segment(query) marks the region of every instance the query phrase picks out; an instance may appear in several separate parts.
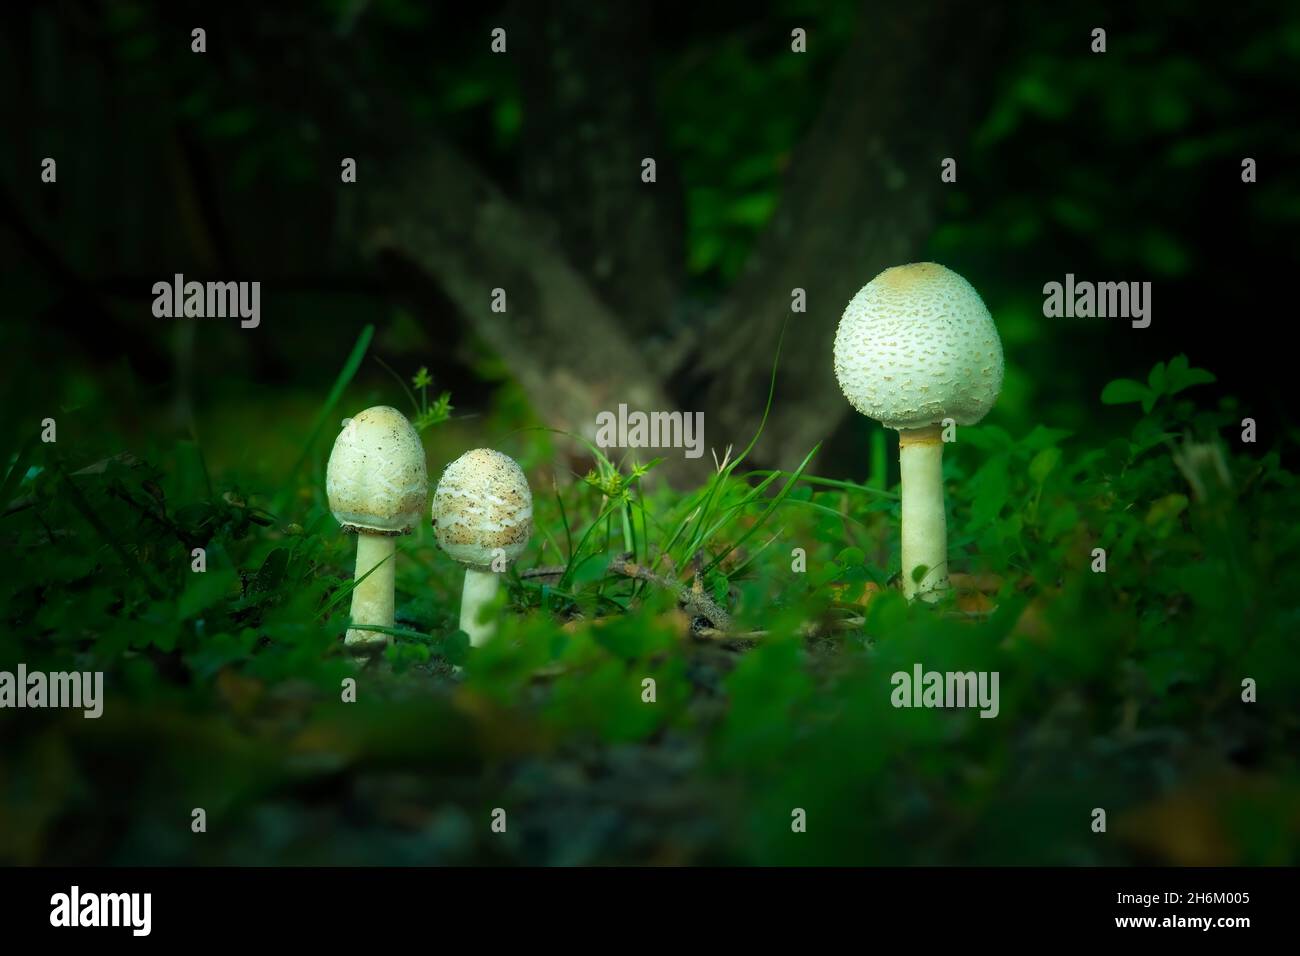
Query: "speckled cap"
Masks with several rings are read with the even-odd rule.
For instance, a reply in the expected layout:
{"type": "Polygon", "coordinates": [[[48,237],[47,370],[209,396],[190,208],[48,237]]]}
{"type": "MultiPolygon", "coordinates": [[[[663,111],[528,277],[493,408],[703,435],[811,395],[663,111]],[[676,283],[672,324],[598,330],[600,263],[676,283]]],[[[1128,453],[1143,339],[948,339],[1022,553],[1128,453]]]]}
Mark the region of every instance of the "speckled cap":
{"type": "Polygon", "coordinates": [[[417,431],[402,413],[388,406],[375,406],[343,420],[341,433],[336,438],[327,466],[326,487],[331,512],[345,530],[394,535],[406,533],[422,520],[423,510],[428,498],[428,481],[424,450],[417,431]]]}
{"type": "Polygon", "coordinates": [[[962,276],[937,263],[916,263],[886,269],[858,292],[848,304],[841,319],[834,344],[834,369],[841,389],[856,410],[894,429],[920,428],[950,418],[960,425],[975,424],[987,414],[1001,390],[1004,367],[1002,345],[992,318],[977,292],[962,276]]]}
{"type": "Polygon", "coordinates": [[[439,547],[455,560],[473,567],[486,568],[491,565],[497,549],[501,549],[507,561],[514,561],[527,545],[532,529],[532,497],[526,478],[518,464],[508,456],[491,449],[476,449],[466,453],[447,466],[435,490],[432,506],[432,518],[439,547]]]}

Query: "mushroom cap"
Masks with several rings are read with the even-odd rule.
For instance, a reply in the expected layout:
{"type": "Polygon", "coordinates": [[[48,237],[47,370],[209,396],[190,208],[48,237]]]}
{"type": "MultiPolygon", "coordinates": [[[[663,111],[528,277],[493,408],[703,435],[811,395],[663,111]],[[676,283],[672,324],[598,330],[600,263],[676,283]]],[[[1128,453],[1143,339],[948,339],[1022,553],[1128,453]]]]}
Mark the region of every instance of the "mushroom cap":
{"type": "Polygon", "coordinates": [[[402,413],[388,406],[375,406],[344,420],[328,460],[326,480],[327,495],[332,513],[345,530],[394,535],[406,533],[422,520],[423,509],[428,498],[428,481],[424,448],[416,430],[402,413]]]}
{"type": "Polygon", "coordinates": [[[977,292],[962,276],[939,264],[925,262],[888,268],[863,287],[847,305],[837,330],[834,348],[834,368],[842,391],[857,411],[895,429],[919,428],[951,418],[959,425],[974,424],[984,417],[995,401],[1002,386],[1004,363],[1001,342],[991,316],[977,292]]]}
{"type": "Polygon", "coordinates": [[[520,467],[511,457],[491,449],[481,448],[469,451],[448,465],[437,485],[432,502],[432,518],[439,547],[455,560],[475,568],[490,568],[499,548],[508,562],[515,560],[527,545],[532,529],[532,497],[526,478],[520,467]]]}

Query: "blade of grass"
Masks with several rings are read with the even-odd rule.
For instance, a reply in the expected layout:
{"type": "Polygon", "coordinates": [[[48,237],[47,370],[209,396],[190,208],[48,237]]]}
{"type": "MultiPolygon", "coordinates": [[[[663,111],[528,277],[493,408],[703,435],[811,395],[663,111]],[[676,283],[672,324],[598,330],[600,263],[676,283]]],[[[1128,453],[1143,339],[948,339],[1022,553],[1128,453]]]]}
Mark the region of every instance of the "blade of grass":
{"type": "Polygon", "coordinates": [[[738,539],[722,552],[714,557],[712,561],[705,567],[705,573],[714,568],[730,553],[740,547],[759,530],[775,510],[789,494],[793,489],[798,479],[821,446],[820,441],[808,454],[780,491],[771,501],[767,507],[752,526],[738,539]]]}
{"type": "Polygon", "coordinates": [[[687,515],[680,521],[675,530],[666,543],[660,548],[660,552],[651,566],[651,570],[657,568],[659,564],[665,556],[669,556],[678,539],[688,526],[693,519],[696,513],[692,512],[687,515]]]}
{"type": "MultiPolygon", "coordinates": [[[[899,498],[898,494],[864,485],[833,479],[824,478],[817,476],[805,475],[800,478],[802,483],[877,496],[895,500],[899,498]]],[[[790,473],[785,471],[755,470],[750,475],[766,475],[771,474],[784,475],[790,473]]]]}
{"type": "Polygon", "coordinates": [[[707,493],[696,522],[697,533],[688,539],[688,544],[683,553],[678,559],[679,566],[698,550],[703,542],[698,530],[704,527],[708,520],[719,490],[724,485],[741,462],[745,460],[757,443],[765,428],[774,399],[775,386],[784,336],[786,331],[787,323],[783,322],[777,345],[769,381],[769,389],[760,423],[755,433],[746,447],[736,458],[720,469],[711,480],[707,488],[707,493]]]}
{"type": "Polygon", "coordinates": [[[418,631],[412,629],[369,624],[350,625],[350,630],[360,630],[377,632],[399,637],[403,637],[415,639],[425,643],[433,643],[430,633],[418,631]]]}
{"type": "Polygon", "coordinates": [[[735,519],[744,508],[751,504],[775,481],[779,473],[770,475],[749,491],[741,500],[727,508],[717,522],[701,537],[694,551],[707,545],[718,533],[735,519]]]}
{"type": "Polygon", "coordinates": [[[740,564],[733,568],[728,575],[729,580],[733,580],[741,576],[748,567],[764,552],[774,543],[779,539],[784,532],[784,528],[782,528],[740,564]]]}
{"type": "Polygon", "coordinates": [[[623,532],[625,549],[632,554],[633,560],[637,560],[637,542],[634,525],[632,521],[631,502],[624,501],[619,509],[623,532]]]}
{"type": "Polygon", "coordinates": [[[541,554],[544,561],[545,555],[544,547],[547,543],[553,548],[558,559],[565,560],[565,551],[561,547],[551,532],[549,528],[535,524],[535,530],[539,531],[545,540],[541,554]]]}
{"type": "Polygon", "coordinates": [[[570,524],[561,492],[558,488],[558,484],[553,478],[552,483],[553,491],[559,507],[561,518],[563,522],[567,553],[566,556],[566,562],[572,559],[573,551],[573,545],[570,524]]]}
{"type": "Polygon", "coordinates": [[[886,484],[886,439],[884,430],[880,428],[872,429],[870,444],[870,454],[871,472],[869,478],[869,484],[872,489],[883,491],[886,484]]]}
{"type": "Polygon", "coordinates": [[[769,390],[760,424],[755,434],[746,448],[731,464],[732,469],[746,458],[756,444],[765,427],[774,398],[775,386],[781,351],[788,318],[783,323],[781,332],[779,336],[770,377],[769,390]]]}
{"type": "MultiPolygon", "coordinates": [[[[643,495],[638,491],[636,498],[637,505],[641,516],[641,541],[646,549],[645,560],[649,559],[649,531],[647,523],[647,514],[643,495]]],[[[646,582],[642,581],[634,581],[632,593],[632,599],[636,599],[644,589],[646,582]]]]}
{"type": "Polygon", "coordinates": [[[317,614],[317,620],[321,620],[326,614],[346,597],[350,595],[355,588],[379,567],[389,560],[395,557],[396,551],[375,564],[361,576],[353,579],[338,590],[317,614]]]}
{"type": "Polygon", "coordinates": [[[288,474],[285,484],[271,510],[277,514],[283,510],[293,493],[292,484],[298,473],[311,454],[323,427],[360,367],[374,334],[374,324],[367,324],[363,330],[338,375],[324,403],[317,414],[302,450],[288,474]]]}
{"type": "Polygon", "coordinates": [[[852,522],[865,530],[870,530],[869,526],[860,520],[817,502],[806,501],[795,499],[788,502],[789,505],[796,505],[810,508],[824,513],[839,520],[852,522]]]}
{"type": "Polygon", "coordinates": [[[37,437],[32,435],[19,450],[15,461],[0,487],[0,507],[6,506],[11,500],[14,494],[28,470],[36,447],[37,437]]]}
{"type": "Polygon", "coordinates": [[[68,497],[73,506],[118,556],[130,574],[142,581],[151,597],[157,600],[161,599],[165,592],[149,570],[136,559],[98,515],[60,463],[55,466],[68,497]]]}
{"type": "MultiPolygon", "coordinates": [[[[575,561],[582,552],[589,538],[604,524],[616,505],[611,505],[600,513],[589,526],[571,555],[564,572],[556,586],[557,590],[567,589],[570,580],[576,569],[575,561]]],[[[579,566],[588,559],[584,559],[576,566],[579,566]]]]}
{"type": "Polygon", "coordinates": [[[390,366],[378,356],[372,356],[372,359],[378,364],[395,380],[405,393],[410,401],[417,416],[421,413],[422,409],[421,405],[403,378],[390,366]]]}

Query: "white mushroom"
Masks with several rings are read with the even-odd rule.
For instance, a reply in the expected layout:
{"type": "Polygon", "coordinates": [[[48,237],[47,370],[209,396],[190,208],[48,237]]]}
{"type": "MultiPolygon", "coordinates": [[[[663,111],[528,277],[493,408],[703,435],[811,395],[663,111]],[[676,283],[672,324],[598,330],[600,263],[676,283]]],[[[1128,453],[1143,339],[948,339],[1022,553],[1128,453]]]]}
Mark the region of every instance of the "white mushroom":
{"type": "Polygon", "coordinates": [[[902,520],[902,575],[905,595],[934,601],[948,585],[946,523],[942,477],[942,422],[948,418],[958,425],[974,424],[984,417],[1000,393],[1005,368],[1001,343],[990,313],[973,287],[962,276],[936,263],[914,263],[885,270],[857,293],[846,307],[837,331],[834,349],[835,372],[842,391],[857,411],[899,431],[902,520]],[[915,580],[916,568],[926,569],[920,581],[915,580]]]}
{"type": "Polygon", "coordinates": [[[432,506],[432,518],[439,547],[466,568],[459,627],[469,635],[472,646],[482,644],[495,632],[495,622],[482,620],[483,609],[493,601],[499,587],[499,576],[525,549],[532,531],[532,500],[528,482],[516,461],[492,449],[474,449],[448,465],[435,490],[432,506]]]}
{"type": "Polygon", "coordinates": [[[357,532],[356,583],[352,592],[351,623],[344,642],[362,650],[387,643],[389,636],[379,631],[359,629],[356,625],[394,626],[396,536],[408,533],[421,520],[429,492],[424,450],[417,431],[397,409],[377,405],[344,421],[327,464],[326,486],[331,511],[346,532],[357,532]]]}

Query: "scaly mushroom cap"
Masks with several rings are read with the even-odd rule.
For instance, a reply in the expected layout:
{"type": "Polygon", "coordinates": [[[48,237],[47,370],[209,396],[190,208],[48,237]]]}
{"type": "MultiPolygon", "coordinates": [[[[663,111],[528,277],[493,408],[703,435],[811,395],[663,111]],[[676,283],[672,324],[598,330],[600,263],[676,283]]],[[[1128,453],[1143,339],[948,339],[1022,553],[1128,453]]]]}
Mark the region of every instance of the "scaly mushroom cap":
{"type": "Polygon", "coordinates": [[[519,465],[508,456],[491,449],[476,449],[466,453],[447,466],[435,490],[432,506],[432,518],[439,547],[458,562],[477,568],[490,568],[499,548],[507,561],[514,561],[527,545],[532,529],[532,497],[527,481],[519,465]]]}
{"type": "Polygon", "coordinates": [[[404,415],[392,407],[375,406],[343,421],[343,427],[336,439],[327,465],[326,488],[331,511],[346,531],[396,535],[408,533],[421,519],[429,491],[424,449],[417,432],[404,415]]]}
{"type": "Polygon", "coordinates": [[[977,292],[963,277],[937,263],[916,263],[887,269],[860,290],[846,307],[837,331],[834,347],[834,369],[843,393],[857,411],[895,429],[919,428],[951,418],[959,425],[975,424],[987,414],[1001,390],[1004,367],[1002,345],[992,318],[977,292]]]}

